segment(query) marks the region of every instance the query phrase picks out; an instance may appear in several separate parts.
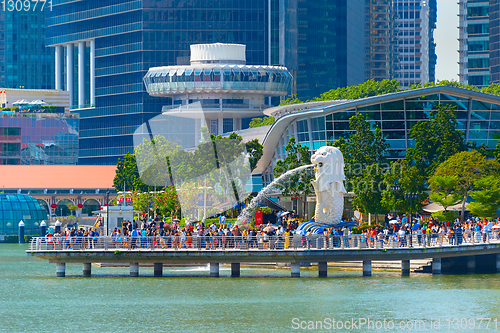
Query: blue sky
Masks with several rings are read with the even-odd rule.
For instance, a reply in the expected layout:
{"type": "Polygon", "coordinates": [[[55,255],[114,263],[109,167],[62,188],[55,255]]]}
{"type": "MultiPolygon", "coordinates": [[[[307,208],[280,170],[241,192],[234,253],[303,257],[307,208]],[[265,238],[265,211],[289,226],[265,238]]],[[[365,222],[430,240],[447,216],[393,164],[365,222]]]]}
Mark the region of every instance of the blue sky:
{"type": "Polygon", "coordinates": [[[458,26],[458,0],[438,0],[438,8],[437,27],[434,33],[434,37],[437,45],[436,50],[438,58],[436,69],[436,80],[458,80],[458,26]]]}

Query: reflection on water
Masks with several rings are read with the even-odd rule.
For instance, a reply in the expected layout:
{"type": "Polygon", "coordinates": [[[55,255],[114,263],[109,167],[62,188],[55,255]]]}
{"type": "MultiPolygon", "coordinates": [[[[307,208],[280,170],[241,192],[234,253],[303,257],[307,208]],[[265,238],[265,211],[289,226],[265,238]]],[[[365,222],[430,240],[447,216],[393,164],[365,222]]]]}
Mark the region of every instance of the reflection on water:
{"type": "MultiPolygon", "coordinates": [[[[153,278],[153,268],[140,268],[141,278],[129,278],[129,268],[106,268],[92,267],[93,278],[82,278],[82,265],[66,265],[67,278],[55,278],[55,264],[27,257],[24,252],[27,246],[0,244],[0,332],[88,332],[145,332],[153,330],[160,332],[281,332],[294,331],[292,320],[309,321],[322,321],[326,318],[345,321],[360,318],[395,321],[410,320],[421,320],[427,323],[426,331],[430,331],[430,320],[454,318],[500,318],[500,311],[497,305],[500,294],[500,281],[497,275],[436,276],[416,274],[403,278],[394,272],[373,272],[372,278],[362,278],[359,271],[329,271],[330,278],[318,280],[316,270],[303,269],[301,275],[307,278],[291,279],[289,270],[241,268],[242,278],[230,278],[230,267],[220,266],[221,278],[209,278],[209,266],[191,267],[165,267],[163,278],[153,278]]],[[[443,322],[440,332],[454,331],[443,322]]],[[[477,327],[463,331],[492,331],[477,327]]]]}

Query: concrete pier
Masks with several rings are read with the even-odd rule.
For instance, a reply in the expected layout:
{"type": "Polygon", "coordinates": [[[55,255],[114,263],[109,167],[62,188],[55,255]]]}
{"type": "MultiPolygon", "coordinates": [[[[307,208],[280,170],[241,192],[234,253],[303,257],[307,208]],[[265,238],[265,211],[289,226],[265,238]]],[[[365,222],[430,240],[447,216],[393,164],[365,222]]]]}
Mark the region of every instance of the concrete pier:
{"type": "Polygon", "coordinates": [[[292,262],[291,265],[291,277],[294,278],[299,278],[300,276],[300,262],[292,262]]]}
{"type": "Polygon", "coordinates": [[[441,275],[441,258],[433,258],[432,265],[432,274],[435,275],[441,275]]]}
{"type": "Polygon", "coordinates": [[[130,263],[130,277],[138,277],[139,275],[139,263],[130,263]]]}
{"type": "Polygon", "coordinates": [[[83,263],[83,277],[91,277],[91,263],[83,263]]]}
{"type": "Polygon", "coordinates": [[[366,277],[370,277],[372,274],[372,265],[371,260],[363,260],[363,276],[366,277]]]}
{"type": "Polygon", "coordinates": [[[56,266],[56,277],[65,277],[65,270],[66,264],[64,263],[57,263],[56,266]]]}
{"type": "Polygon", "coordinates": [[[240,277],[240,263],[231,263],[231,277],[240,277]]]}
{"type": "Polygon", "coordinates": [[[470,274],[474,274],[475,272],[476,263],[475,256],[468,256],[467,259],[467,273],[470,274]]]}
{"type": "Polygon", "coordinates": [[[163,263],[154,263],[154,277],[162,277],[163,275],[163,263]]]}
{"type": "Polygon", "coordinates": [[[219,277],[219,263],[210,263],[210,277],[219,277]]]}
{"type": "Polygon", "coordinates": [[[318,262],[318,277],[322,278],[323,277],[327,277],[327,262],[318,262]]]}
{"type": "Polygon", "coordinates": [[[280,248],[259,250],[230,248],[209,250],[193,248],[183,249],[151,249],[146,251],[133,248],[128,250],[114,248],[112,243],[106,238],[95,243],[93,247],[77,250],[63,249],[66,240],[59,240],[59,246],[54,248],[53,244],[48,244],[45,238],[35,238],[30,244],[30,248],[26,252],[29,257],[36,257],[57,264],[57,276],[65,276],[65,264],[84,264],[85,277],[90,269],[88,263],[119,264],[123,266],[130,266],[130,276],[138,276],[139,270],[138,264],[156,266],[155,275],[159,277],[160,265],[201,264],[210,264],[210,270],[211,276],[219,276],[219,264],[231,264],[231,276],[238,276],[238,263],[265,263],[286,264],[291,266],[291,276],[300,278],[300,263],[318,263],[318,276],[326,276],[326,262],[363,262],[363,276],[371,276],[372,262],[383,261],[398,261],[397,268],[402,268],[402,275],[408,275],[408,267],[412,260],[423,260],[427,261],[433,258],[433,266],[431,270],[434,274],[448,273],[460,269],[460,274],[469,269],[472,273],[472,267],[477,272],[500,272],[500,240],[494,239],[487,243],[439,246],[424,248],[419,247],[410,249],[398,247],[386,248],[382,251],[371,249],[359,249],[355,243],[352,248],[317,249],[313,247],[309,250],[305,248],[296,249],[292,248],[284,249],[280,248]]]}
{"type": "Polygon", "coordinates": [[[404,276],[410,276],[410,260],[402,260],[401,263],[401,275],[404,276]]]}

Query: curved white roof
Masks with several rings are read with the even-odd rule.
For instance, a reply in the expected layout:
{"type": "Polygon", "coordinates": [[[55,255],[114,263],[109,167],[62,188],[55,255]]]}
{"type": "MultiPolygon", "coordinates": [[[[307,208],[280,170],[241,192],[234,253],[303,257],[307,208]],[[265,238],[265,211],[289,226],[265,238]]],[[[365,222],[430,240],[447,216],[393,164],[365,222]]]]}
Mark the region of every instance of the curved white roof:
{"type": "Polygon", "coordinates": [[[191,63],[196,62],[210,62],[214,61],[221,62],[231,62],[246,63],[246,54],[245,56],[246,45],[234,44],[212,43],[214,44],[198,44],[190,45],[191,55],[190,59],[191,63]]]}
{"type": "Polygon", "coordinates": [[[357,107],[361,107],[377,103],[385,103],[410,98],[418,97],[438,93],[452,94],[467,99],[475,99],[496,104],[500,104],[500,96],[478,92],[461,88],[446,86],[434,86],[424,88],[408,90],[392,93],[353,100],[337,100],[327,101],[327,104],[319,105],[314,105],[314,103],[294,104],[266,110],[266,114],[279,112],[280,116],[270,128],[263,142],[263,154],[252,173],[253,175],[262,174],[267,169],[271,162],[274,155],[275,150],[284,131],[292,122],[298,118],[306,116],[317,116],[324,115],[335,112],[340,112],[357,107]]]}

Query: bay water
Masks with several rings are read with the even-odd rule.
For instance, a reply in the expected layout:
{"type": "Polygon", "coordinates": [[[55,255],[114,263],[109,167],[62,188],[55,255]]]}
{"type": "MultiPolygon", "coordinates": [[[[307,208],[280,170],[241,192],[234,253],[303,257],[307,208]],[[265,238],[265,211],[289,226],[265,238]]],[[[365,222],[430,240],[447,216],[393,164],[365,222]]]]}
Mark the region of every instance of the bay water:
{"type": "Polygon", "coordinates": [[[153,278],[153,268],[140,268],[140,278],[129,278],[129,268],[103,268],[92,266],[92,278],[82,278],[82,265],[66,265],[66,278],[55,278],[56,265],[26,255],[27,244],[0,244],[0,332],[248,332],[330,332],[334,331],[371,332],[419,331],[424,332],[500,332],[500,275],[433,276],[428,274],[413,274],[409,277],[401,277],[400,273],[374,271],[372,277],[363,278],[360,271],[328,271],[329,278],[317,279],[317,270],[301,270],[302,278],[291,279],[289,269],[241,268],[241,278],[230,278],[230,267],[221,266],[221,278],[209,278],[209,266],[164,268],[164,278],[153,278]]]}

